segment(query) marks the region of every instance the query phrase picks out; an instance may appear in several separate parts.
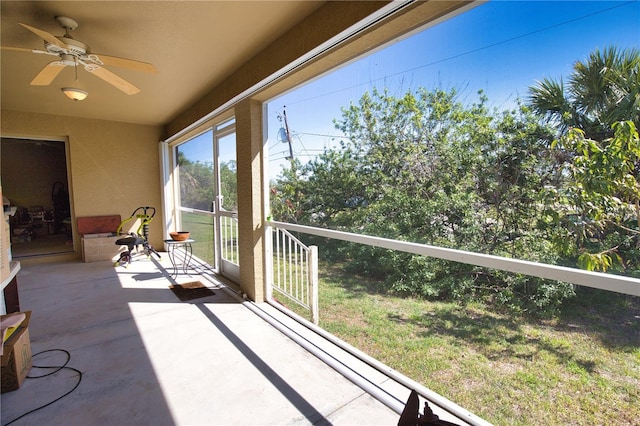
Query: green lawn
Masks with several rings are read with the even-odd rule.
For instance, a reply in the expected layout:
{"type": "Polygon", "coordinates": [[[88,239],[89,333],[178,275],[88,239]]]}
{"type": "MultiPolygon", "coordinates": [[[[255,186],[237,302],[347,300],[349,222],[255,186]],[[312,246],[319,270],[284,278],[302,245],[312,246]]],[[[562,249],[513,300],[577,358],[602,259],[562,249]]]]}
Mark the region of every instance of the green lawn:
{"type": "MultiPolygon", "coordinates": [[[[215,265],[214,238],[214,227],[213,222],[214,216],[196,212],[182,212],[182,225],[179,227],[181,231],[188,231],[191,233],[190,237],[196,241],[192,244],[193,250],[193,254],[211,265],[215,265]]],[[[230,261],[237,262],[237,251],[231,249],[235,243],[231,241],[237,238],[235,229],[232,228],[231,221],[224,221],[225,228],[223,234],[228,236],[229,241],[223,241],[222,244],[227,244],[227,255],[230,261]]]]}
{"type": "Polygon", "coordinates": [[[192,244],[193,250],[193,254],[197,257],[205,261],[211,265],[215,265],[214,240],[214,235],[213,216],[194,212],[182,212],[182,223],[180,227],[180,231],[190,231],[190,237],[196,241],[192,244]]]}
{"type": "Polygon", "coordinates": [[[640,417],[640,298],[587,289],[579,292],[580,297],[567,306],[562,316],[550,321],[499,313],[482,306],[461,306],[457,304],[386,296],[364,280],[348,276],[335,267],[330,270],[325,266],[321,267],[320,302],[320,326],[393,368],[491,422],[497,425],[639,425],[640,417]]]}

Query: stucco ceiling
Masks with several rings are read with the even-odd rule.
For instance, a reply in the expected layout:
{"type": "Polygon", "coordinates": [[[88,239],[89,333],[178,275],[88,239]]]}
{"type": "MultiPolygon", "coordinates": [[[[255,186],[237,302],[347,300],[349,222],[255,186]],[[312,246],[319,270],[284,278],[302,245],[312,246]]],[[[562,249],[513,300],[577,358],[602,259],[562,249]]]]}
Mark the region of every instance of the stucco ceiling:
{"type": "Polygon", "coordinates": [[[141,92],[134,95],[126,94],[80,68],[75,73],[75,67],[67,67],[47,86],[33,86],[29,83],[45,65],[56,58],[46,55],[0,49],[1,67],[1,84],[0,101],[3,109],[149,124],[164,124],[198,99],[241,65],[322,5],[323,1],[35,1],[13,1],[1,0],[0,5],[1,25],[0,44],[4,46],[43,50],[43,40],[18,24],[23,23],[58,36],[65,33],[54,18],[61,15],[73,18],[80,26],[70,33],[75,38],[91,46],[92,52],[151,63],[157,68],[157,75],[110,66],[106,68],[140,88],[141,92]],[[60,89],[70,85],[90,92],[86,100],[75,102],[65,97],[60,89]]]}

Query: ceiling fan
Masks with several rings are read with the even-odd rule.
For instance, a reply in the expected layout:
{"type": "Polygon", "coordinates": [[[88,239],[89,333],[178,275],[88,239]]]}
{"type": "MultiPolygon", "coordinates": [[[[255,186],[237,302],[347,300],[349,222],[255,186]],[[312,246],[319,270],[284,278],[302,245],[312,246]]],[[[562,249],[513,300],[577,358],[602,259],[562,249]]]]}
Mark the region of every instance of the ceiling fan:
{"type": "Polygon", "coordinates": [[[1,49],[42,54],[54,56],[58,59],[46,65],[35,77],[30,84],[44,86],[49,85],[66,66],[78,67],[83,66],[86,71],[100,78],[128,95],[139,93],[140,89],[102,66],[107,65],[119,67],[153,74],[158,73],[152,64],[123,58],[92,53],[89,45],[73,38],[69,33],[78,27],[77,21],[63,16],[55,16],[56,20],[65,31],[64,36],[55,36],[43,30],[21,23],[19,24],[44,40],[44,50],[38,50],[23,48],[2,46],[1,49]]]}

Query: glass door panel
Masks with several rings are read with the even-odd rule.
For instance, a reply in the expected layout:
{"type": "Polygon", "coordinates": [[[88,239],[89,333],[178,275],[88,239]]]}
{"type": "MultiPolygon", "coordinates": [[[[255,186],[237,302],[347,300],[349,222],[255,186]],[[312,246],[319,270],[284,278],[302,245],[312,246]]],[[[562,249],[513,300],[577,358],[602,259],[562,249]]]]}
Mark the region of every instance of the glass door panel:
{"type": "Polygon", "coordinates": [[[235,123],[230,121],[203,133],[178,146],[175,151],[178,175],[176,193],[176,215],[180,230],[191,232],[191,236],[196,242],[192,244],[194,255],[210,264],[220,273],[234,281],[239,280],[237,203],[237,184],[235,123]]]}
{"type": "Polygon", "coordinates": [[[179,230],[189,231],[195,241],[192,245],[193,249],[193,254],[217,269],[216,245],[215,241],[216,235],[213,208],[215,198],[216,176],[214,165],[213,131],[209,130],[180,145],[176,149],[178,180],[177,221],[179,230]]]}
{"type": "Polygon", "coordinates": [[[217,157],[218,183],[219,192],[217,213],[218,225],[220,263],[220,272],[232,279],[238,280],[239,276],[238,247],[237,194],[236,146],[235,129],[232,125],[225,128],[216,130],[214,137],[217,157]]]}

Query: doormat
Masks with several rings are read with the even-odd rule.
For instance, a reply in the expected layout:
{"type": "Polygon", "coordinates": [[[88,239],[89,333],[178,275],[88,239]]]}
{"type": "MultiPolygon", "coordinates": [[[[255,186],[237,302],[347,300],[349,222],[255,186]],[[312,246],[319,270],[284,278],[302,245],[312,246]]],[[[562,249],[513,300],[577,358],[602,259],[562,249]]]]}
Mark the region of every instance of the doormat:
{"type": "Polygon", "coordinates": [[[169,287],[174,294],[182,301],[187,301],[191,300],[206,297],[216,294],[199,281],[195,281],[181,284],[170,285],[169,287]]]}

